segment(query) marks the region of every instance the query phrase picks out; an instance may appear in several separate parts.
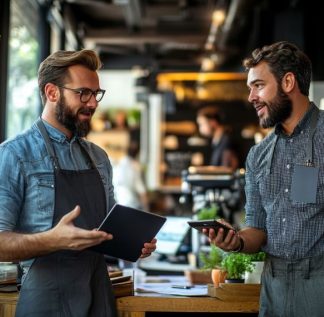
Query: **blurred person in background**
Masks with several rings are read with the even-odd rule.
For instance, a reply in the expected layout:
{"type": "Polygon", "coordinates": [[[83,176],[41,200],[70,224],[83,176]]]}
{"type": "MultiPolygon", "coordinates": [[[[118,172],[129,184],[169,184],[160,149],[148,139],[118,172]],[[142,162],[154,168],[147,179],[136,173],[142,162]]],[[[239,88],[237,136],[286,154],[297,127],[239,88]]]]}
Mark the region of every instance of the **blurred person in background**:
{"type": "Polygon", "coordinates": [[[202,108],[198,111],[196,120],[197,122],[200,134],[211,139],[211,154],[210,159],[208,165],[217,166],[222,166],[231,168],[232,170],[236,170],[239,166],[239,159],[229,132],[227,130],[223,120],[224,115],[218,107],[214,106],[209,106],[202,108]]]}
{"type": "Polygon", "coordinates": [[[113,174],[113,183],[115,191],[115,198],[117,202],[127,206],[139,209],[145,210],[149,210],[149,203],[146,186],[144,182],[143,176],[143,172],[142,167],[140,163],[137,159],[137,155],[138,149],[137,144],[130,144],[122,155],[117,159],[112,160],[113,174]]]}

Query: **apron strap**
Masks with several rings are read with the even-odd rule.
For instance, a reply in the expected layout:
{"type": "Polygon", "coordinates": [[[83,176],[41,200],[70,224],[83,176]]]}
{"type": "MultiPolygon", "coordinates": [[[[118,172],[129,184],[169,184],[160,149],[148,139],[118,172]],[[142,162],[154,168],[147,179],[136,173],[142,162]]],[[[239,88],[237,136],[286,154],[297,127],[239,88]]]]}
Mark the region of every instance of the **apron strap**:
{"type": "Polygon", "coordinates": [[[83,142],[78,136],[77,139],[76,137],[78,143],[79,143],[82,153],[89,159],[91,166],[93,169],[97,169],[93,159],[88,151],[87,151],[83,142]]]}
{"type": "Polygon", "coordinates": [[[55,169],[60,169],[60,166],[56,155],[53,147],[46,129],[44,124],[40,116],[36,122],[36,124],[40,132],[43,137],[47,151],[51,158],[55,169]]]}
{"type": "Polygon", "coordinates": [[[269,156],[270,156],[268,161],[267,164],[267,173],[268,175],[271,174],[271,170],[273,158],[276,145],[279,138],[279,135],[278,134],[276,135],[271,148],[270,151],[269,156]]]}
{"type": "Polygon", "coordinates": [[[317,124],[319,112],[319,109],[315,106],[310,120],[310,125],[309,142],[307,143],[306,156],[307,154],[306,161],[306,165],[308,166],[312,166],[314,165],[313,158],[313,140],[317,124]]]}

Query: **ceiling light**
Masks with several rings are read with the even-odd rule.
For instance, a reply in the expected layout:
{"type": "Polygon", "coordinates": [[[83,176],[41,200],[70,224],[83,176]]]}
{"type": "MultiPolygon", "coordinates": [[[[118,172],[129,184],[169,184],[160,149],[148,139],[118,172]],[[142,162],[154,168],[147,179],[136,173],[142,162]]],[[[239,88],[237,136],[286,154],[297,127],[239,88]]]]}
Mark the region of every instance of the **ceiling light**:
{"type": "Polygon", "coordinates": [[[213,12],[212,21],[213,25],[219,26],[224,23],[225,19],[225,11],[223,10],[218,9],[213,12]]]}
{"type": "Polygon", "coordinates": [[[214,69],[215,65],[214,61],[212,59],[208,57],[204,57],[202,60],[202,62],[201,67],[202,71],[212,71],[214,69]]]}

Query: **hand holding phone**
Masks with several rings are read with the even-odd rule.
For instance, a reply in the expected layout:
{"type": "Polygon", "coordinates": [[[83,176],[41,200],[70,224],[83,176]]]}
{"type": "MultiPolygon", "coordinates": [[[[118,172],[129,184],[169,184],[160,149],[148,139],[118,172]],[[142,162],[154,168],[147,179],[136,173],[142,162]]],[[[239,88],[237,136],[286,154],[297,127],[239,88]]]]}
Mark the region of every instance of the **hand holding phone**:
{"type": "Polygon", "coordinates": [[[231,230],[235,231],[236,230],[223,224],[213,219],[211,220],[198,220],[188,221],[188,223],[191,227],[200,231],[201,231],[204,229],[214,229],[215,231],[216,236],[218,231],[221,227],[224,231],[224,238],[226,237],[227,233],[231,230]]]}

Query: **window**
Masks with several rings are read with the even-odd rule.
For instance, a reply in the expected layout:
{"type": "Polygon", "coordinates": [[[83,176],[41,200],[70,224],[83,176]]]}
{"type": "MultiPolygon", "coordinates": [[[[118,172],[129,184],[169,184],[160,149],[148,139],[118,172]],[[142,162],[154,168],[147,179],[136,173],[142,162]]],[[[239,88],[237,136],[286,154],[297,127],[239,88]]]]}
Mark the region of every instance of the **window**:
{"type": "Polygon", "coordinates": [[[6,137],[10,137],[15,135],[30,126],[40,113],[40,102],[37,83],[37,76],[39,47],[37,43],[37,29],[38,25],[37,4],[36,0],[12,0],[10,10],[10,24],[9,47],[9,60],[7,106],[6,131],[6,137]]]}

